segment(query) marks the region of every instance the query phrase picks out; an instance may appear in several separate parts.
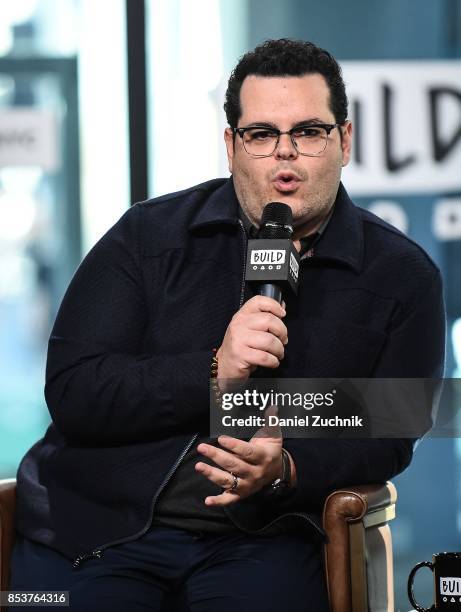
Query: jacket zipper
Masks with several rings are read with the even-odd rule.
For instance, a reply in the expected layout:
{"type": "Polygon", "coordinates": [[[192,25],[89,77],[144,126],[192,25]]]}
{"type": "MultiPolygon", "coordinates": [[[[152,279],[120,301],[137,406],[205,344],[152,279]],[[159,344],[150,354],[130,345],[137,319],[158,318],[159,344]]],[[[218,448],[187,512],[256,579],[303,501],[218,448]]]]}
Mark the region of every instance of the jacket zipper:
{"type": "Polygon", "coordinates": [[[240,294],[239,309],[242,307],[244,298],[245,280],[246,261],[247,257],[247,238],[243,223],[240,218],[238,220],[239,224],[242,231],[243,243],[242,241],[243,247],[243,268],[241,288],[240,294]]]}
{"type": "Polygon", "coordinates": [[[244,527],[238,520],[233,517],[231,512],[226,505],[224,507],[226,514],[237,527],[246,533],[250,535],[255,535],[259,534],[263,532],[282,519],[286,517],[299,517],[307,521],[324,539],[326,536],[324,530],[320,527],[307,515],[303,513],[299,512],[293,512],[285,513],[277,517],[260,529],[252,530],[244,527]]]}
{"type": "Polygon", "coordinates": [[[93,558],[101,558],[103,551],[109,547],[128,542],[143,536],[149,528],[152,522],[154,510],[156,504],[159,496],[162,491],[171,479],[182,460],[198,436],[197,432],[189,441],[173,465],[168,472],[160,486],[157,490],[152,499],[149,520],[143,529],[139,532],[135,534],[103,545],[98,547],[92,552],[80,555],[73,560],[73,566],[75,569],[79,569],[82,563],[93,558]]]}

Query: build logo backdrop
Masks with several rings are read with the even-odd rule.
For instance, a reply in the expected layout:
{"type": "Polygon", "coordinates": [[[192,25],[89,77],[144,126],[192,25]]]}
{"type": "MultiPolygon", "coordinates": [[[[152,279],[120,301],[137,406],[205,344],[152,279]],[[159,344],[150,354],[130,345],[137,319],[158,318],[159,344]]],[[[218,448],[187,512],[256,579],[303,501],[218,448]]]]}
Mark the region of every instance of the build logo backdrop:
{"type": "Polygon", "coordinates": [[[346,62],[342,64],[350,102],[350,114],[354,127],[354,144],[352,161],[344,171],[344,183],[353,196],[380,197],[368,207],[407,234],[411,230],[409,212],[394,195],[422,195],[426,204],[424,212],[425,222],[429,221],[433,237],[439,241],[461,240],[461,128],[461,61],[372,61],[367,62],[346,62]],[[427,196],[432,198],[431,207],[427,206],[427,196]]]}

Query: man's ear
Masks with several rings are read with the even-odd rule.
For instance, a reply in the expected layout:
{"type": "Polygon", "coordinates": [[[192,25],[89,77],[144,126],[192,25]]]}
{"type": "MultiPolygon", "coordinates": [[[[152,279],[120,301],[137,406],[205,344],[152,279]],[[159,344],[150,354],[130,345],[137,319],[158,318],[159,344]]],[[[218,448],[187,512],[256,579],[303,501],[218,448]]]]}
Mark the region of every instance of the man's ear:
{"type": "Polygon", "coordinates": [[[234,143],[234,134],[231,128],[227,127],[224,132],[224,138],[226,146],[228,162],[228,167],[231,174],[232,174],[233,170],[234,143]]]}
{"type": "Polygon", "coordinates": [[[342,166],[344,167],[349,163],[351,155],[352,139],[352,123],[348,120],[344,125],[339,128],[342,132],[341,146],[342,148],[342,166]]]}

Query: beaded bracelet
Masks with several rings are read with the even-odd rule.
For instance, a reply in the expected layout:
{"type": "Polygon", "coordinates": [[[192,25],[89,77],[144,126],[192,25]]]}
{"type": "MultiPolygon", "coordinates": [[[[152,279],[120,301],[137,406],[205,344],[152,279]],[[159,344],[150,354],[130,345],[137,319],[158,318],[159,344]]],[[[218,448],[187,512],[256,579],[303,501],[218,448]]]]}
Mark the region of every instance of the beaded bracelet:
{"type": "Polygon", "coordinates": [[[218,365],[217,350],[219,349],[213,348],[213,355],[211,363],[211,369],[210,378],[212,379],[216,379],[218,375],[218,365]]]}
{"type": "Polygon", "coordinates": [[[211,389],[214,395],[215,400],[218,405],[221,405],[222,395],[217,379],[218,375],[218,367],[219,365],[217,355],[217,349],[213,347],[213,356],[211,362],[210,374],[211,384],[211,389]]]}

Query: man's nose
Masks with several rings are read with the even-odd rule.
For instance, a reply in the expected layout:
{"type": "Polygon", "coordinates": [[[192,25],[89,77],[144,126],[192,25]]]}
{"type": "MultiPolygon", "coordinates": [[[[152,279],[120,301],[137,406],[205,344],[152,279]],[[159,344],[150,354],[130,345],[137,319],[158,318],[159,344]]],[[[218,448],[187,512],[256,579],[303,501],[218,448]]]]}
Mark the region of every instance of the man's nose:
{"type": "Polygon", "coordinates": [[[285,159],[295,158],[298,156],[298,152],[292,140],[291,136],[287,133],[282,133],[284,134],[280,134],[279,141],[275,153],[276,158],[285,159]]]}

